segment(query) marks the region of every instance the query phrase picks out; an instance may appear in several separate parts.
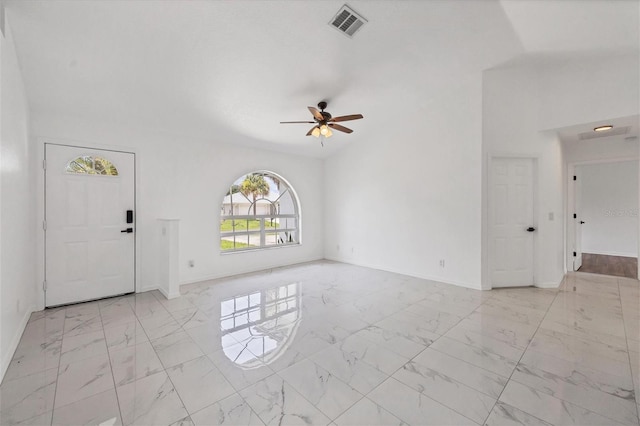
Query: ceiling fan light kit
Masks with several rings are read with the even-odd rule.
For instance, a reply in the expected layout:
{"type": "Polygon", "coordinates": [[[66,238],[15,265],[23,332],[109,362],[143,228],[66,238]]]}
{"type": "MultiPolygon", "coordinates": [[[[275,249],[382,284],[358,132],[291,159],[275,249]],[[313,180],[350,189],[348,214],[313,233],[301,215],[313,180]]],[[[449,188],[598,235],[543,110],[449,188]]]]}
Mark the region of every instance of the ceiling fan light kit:
{"type": "Polygon", "coordinates": [[[300,123],[309,124],[315,124],[315,126],[307,132],[306,136],[313,136],[317,138],[321,137],[328,138],[333,135],[332,129],[340,131],[348,134],[354,131],[335,122],[350,121],[364,118],[362,114],[357,114],[334,117],[328,112],[324,111],[327,106],[325,101],[318,102],[318,108],[312,107],[308,107],[315,121],[299,121],[279,122],[282,124],[296,124],[300,123]]]}
{"type": "Polygon", "coordinates": [[[324,124],[320,126],[320,134],[323,136],[327,138],[332,136],[332,133],[328,126],[325,124],[324,124]]]}

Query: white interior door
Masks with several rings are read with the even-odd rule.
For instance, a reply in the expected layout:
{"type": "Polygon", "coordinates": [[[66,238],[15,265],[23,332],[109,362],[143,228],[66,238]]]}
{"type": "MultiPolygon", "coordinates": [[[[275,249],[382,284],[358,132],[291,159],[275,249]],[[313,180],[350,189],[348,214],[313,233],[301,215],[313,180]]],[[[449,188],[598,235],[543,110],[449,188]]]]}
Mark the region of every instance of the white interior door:
{"type": "Polygon", "coordinates": [[[534,189],[534,159],[506,158],[493,158],[490,165],[489,234],[490,273],[492,287],[531,286],[534,282],[533,266],[534,262],[534,189]]]}
{"type": "Polygon", "coordinates": [[[134,154],[128,153],[46,144],[45,149],[46,168],[45,175],[46,205],[45,210],[46,260],[46,307],[91,300],[135,291],[135,245],[133,215],[135,200],[134,154]],[[132,212],[127,219],[127,210],[132,212]]]}
{"type": "Polygon", "coordinates": [[[582,266],[582,224],[584,223],[582,219],[582,191],[581,180],[579,176],[579,171],[580,167],[576,167],[574,178],[574,215],[573,219],[574,225],[574,238],[575,236],[573,259],[573,270],[576,271],[582,266]]]}

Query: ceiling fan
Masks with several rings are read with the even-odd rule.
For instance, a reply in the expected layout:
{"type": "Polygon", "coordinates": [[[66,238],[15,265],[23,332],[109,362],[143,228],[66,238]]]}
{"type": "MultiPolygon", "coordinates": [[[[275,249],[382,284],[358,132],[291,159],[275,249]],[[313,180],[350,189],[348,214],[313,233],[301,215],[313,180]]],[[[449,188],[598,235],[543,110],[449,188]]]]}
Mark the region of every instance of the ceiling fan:
{"type": "Polygon", "coordinates": [[[364,115],[357,114],[334,117],[329,113],[323,110],[328,106],[325,101],[318,102],[318,109],[314,107],[308,107],[315,121],[295,121],[279,122],[282,124],[295,124],[300,123],[311,124],[315,124],[315,126],[309,130],[306,136],[313,136],[317,138],[321,136],[327,138],[332,136],[332,129],[347,133],[352,133],[353,130],[335,123],[339,122],[362,119],[364,115]]]}

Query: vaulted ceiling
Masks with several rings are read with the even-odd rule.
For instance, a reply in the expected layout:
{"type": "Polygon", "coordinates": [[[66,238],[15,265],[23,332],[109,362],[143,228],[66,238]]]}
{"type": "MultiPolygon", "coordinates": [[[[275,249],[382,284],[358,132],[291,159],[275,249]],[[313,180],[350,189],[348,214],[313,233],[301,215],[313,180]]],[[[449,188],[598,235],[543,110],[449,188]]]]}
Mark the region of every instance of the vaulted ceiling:
{"type": "Polygon", "coordinates": [[[591,0],[349,1],[349,5],[369,21],[351,40],[327,24],[344,3],[341,1],[8,1],[7,7],[31,109],[34,114],[58,114],[130,125],[215,141],[232,137],[230,142],[324,158],[347,144],[376,137],[376,126],[420,125],[419,106],[431,96],[485,70],[517,57],[638,52],[638,0],[591,0]],[[316,139],[304,136],[310,125],[280,125],[278,121],[310,119],[306,107],[327,99],[332,115],[363,113],[366,119],[348,123],[354,131],[353,135],[337,134],[320,150],[316,139]],[[389,116],[404,116],[401,122],[388,120],[389,116]]]}

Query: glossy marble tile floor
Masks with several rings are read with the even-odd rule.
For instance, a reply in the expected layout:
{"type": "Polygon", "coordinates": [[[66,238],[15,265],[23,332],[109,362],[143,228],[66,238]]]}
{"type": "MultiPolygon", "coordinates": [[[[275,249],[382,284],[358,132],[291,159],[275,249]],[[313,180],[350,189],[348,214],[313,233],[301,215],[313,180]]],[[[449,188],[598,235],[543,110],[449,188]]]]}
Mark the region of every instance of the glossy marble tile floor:
{"type": "Polygon", "coordinates": [[[184,425],[235,424],[399,425],[530,424],[587,425],[638,424],[638,396],[640,389],[640,294],[637,280],[585,274],[568,274],[559,290],[523,288],[482,292],[334,262],[317,262],[183,287],[183,297],[171,301],[153,292],[33,313],[0,390],[0,424],[65,425],[96,424],[184,425]]]}

